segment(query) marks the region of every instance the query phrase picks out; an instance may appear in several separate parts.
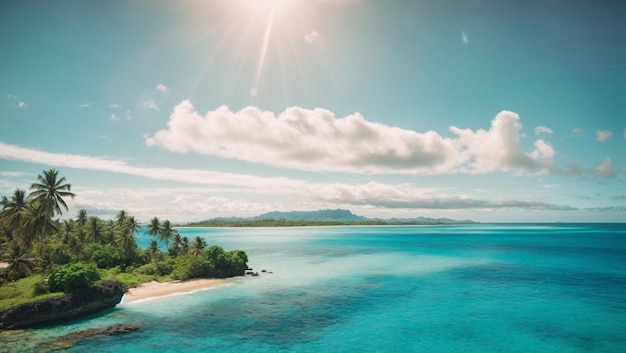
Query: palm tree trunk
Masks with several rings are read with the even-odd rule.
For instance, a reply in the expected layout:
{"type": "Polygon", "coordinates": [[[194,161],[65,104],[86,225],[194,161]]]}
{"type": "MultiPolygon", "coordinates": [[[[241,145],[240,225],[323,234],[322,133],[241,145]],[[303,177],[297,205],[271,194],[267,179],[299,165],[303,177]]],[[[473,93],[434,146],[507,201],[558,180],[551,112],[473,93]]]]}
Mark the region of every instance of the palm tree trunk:
{"type": "Polygon", "coordinates": [[[41,234],[40,235],[40,239],[41,243],[40,248],[40,255],[42,262],[44,258],[44,240],[47,222],[47,218],[44,222],[41,234]]]}

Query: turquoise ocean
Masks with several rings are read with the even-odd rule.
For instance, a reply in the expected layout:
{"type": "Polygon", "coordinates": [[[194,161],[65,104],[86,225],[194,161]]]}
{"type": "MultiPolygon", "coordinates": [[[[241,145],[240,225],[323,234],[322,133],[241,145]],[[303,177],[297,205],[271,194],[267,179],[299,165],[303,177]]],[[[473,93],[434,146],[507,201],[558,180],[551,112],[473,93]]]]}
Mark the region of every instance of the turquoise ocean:
{"type": "MultiPolygon", "coordinates": [[[[66,352],[387,352],[626,352],[626,224],[478,224],[451,226],[378,226],[276,228],[180,228],[179,233],[192,239],[199,236],[228,250],[245,249],[255,271],[268,270],[257,277],[240,277],[225,285],[191,293],[120,305],[99,315],[66,324],[14,333],[16,338],[0,343],[0,349],[18,352],[45,351],[45,341],[75,331],[123,323],[140,325],[140,330],[124,335],[88,338],[80,341],[66,352]]],[[[152,239],[140,234],[136,240],[145,248],[152,239]]]]}

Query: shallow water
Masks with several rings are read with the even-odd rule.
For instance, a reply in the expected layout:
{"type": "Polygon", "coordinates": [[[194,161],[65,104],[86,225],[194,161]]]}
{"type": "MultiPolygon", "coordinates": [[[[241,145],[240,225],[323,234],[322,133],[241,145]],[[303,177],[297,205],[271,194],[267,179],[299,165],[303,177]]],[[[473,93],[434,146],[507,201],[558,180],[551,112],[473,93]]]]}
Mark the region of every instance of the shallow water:
{"type": "MultiPolygon", "coordinates": [[[[192,239],[198,235],[227,249],[243,249],[249,254],[251,268],[273,271],[258,277],[243,277],[227,285],[193,293],[120,306],[103,314],[69,324],[27,331],[28,340],[1,338],[0,351],[43,351],[49,339],[74,331],[120,323],[138,324],[142,329],[127,335],[86,339],[66,351],[71,352],[356,352],[624,352],[626,340],[626,225],[511,225],[368,227],[211,229],[180,229],[180,233],[192,239]]],[[[138,244],[148,246],[150,238],[139,235],[138,244]]]]}

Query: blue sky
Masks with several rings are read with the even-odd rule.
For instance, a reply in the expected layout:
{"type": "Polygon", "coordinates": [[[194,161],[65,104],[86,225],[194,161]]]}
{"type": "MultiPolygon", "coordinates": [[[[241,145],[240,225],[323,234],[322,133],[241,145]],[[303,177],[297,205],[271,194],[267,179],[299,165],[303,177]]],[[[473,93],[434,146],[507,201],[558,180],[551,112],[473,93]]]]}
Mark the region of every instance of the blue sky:
{"type": "Polygon", "coordinates": [[[625,221],[626,209],[626,7],[621,1],[399,1],[351,0],[66,1],[4,1],[0,6],[0,195],[11,195],[16,188],[27,189],[41,171],[54,167],[70,182],[77,197],[70,201],[70,216],[82,209],[105,218],[124,208],[144,222],[154,216],[181,222],[223,216],[247,216],[275,210],[306,210],[344,208],[369,217],[443,217],[489,221],[625,221]]]}

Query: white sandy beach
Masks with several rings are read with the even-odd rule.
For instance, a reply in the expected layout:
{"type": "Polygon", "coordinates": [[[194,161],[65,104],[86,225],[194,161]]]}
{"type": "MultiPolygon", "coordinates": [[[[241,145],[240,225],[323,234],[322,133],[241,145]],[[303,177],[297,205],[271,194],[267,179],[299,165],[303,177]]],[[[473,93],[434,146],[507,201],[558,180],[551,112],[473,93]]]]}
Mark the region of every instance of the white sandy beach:
{"type": "Polygon", "coordinates": [[[184,281],[160,282],[154,281],[146,283],[134,288],[130,288],[125,294],[123,302],[126,304],[132,303],[137,301],[177,294],[206,289],[225,284],[230,282],[234,279],[193,279],[195,280],[184,281]]]}

